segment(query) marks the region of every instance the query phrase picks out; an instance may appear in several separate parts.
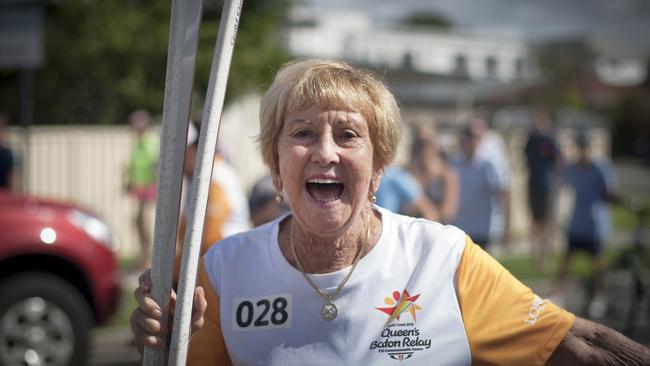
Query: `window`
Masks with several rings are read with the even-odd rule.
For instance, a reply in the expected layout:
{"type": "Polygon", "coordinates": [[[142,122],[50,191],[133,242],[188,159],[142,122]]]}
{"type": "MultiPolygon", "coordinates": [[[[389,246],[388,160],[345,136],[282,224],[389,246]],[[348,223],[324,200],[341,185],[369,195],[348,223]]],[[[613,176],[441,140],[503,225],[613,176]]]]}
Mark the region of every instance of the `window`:
{"type": "Polygon", "coordinates": [[[462,55],[457,55],[455,59],[455,68],[454,73],[458,76],[468,76],[467,61],[467,60],[466,56],[462,55]]]}
{"type": "Polygon", "coordinates": [[[492,78],[492,79],[497,77],[497,61],[495,57],[491,56],[490,56],[486,58],[485,63],[486,77],[488,78],[492,78]]]}

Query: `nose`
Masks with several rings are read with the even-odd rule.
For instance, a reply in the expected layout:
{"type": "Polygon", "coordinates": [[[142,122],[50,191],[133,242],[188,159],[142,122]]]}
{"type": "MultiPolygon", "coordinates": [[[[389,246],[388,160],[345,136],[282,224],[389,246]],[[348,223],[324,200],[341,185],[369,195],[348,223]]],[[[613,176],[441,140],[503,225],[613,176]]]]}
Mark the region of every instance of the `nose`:
{"type": "Polygon", "coordinates": [[[339,162],[338,147],[332,135],[327,133],[321,135],[316,144],[314,152],[312,156],[312,160],[322,166],[328,166],[339,162]]]}

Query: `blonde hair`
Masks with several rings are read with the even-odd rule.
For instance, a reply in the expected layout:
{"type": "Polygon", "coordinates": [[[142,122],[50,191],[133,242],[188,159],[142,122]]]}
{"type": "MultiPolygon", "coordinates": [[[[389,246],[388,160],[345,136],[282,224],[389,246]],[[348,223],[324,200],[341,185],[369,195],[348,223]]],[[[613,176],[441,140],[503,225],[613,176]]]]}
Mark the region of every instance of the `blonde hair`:
{"type": "Polygon", "coordinates": [[[359,111],[367,121],[373,148],[373,168],[377,171],[382,169],[392,161],[395,155],[400,136],[399,128],[400,122],[399,108],[393,96],[382,82],[369,72],[355,68],[341,61],[317,60],[301,60],[288,63],[279,70],[272,84],[263,97],[260,110],[260,134],[258,138],[264,161],[274,174],[280,173],[277,148],[286,115],[316,105],[326,108],[345,108],[359,111]]]}

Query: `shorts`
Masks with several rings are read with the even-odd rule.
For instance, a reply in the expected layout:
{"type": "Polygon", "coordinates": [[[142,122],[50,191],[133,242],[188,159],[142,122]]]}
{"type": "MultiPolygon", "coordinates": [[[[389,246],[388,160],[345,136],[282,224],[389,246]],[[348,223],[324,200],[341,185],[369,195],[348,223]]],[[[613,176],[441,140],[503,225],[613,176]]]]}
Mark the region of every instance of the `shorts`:
{"type": "Polygon", "coordinates": [[[143,202],[147,203],[151,202],[155,202],[156,196],[156,184],[141,186],[137,186],[132,188],[132,192],[133,194],[139,202],[143,202]]]}
{"type": "Polygon", "coordinates": [[[580,250],[586,251],[593,256],[599,255],[601,253],[602,247],[601,241],[597,239],[589,239],[579,238],[573,237],[569,235],[568,240],[568,252],[574,252],[580,250]]]}
{"type": "Polygon", "coordinates": [[[547,221],[551,215],[552,209],[551,194],[549,190],[545,189],[533,189],[529,186],[528,195],[528,200],[532,215],[534,221],[547,221]]]}

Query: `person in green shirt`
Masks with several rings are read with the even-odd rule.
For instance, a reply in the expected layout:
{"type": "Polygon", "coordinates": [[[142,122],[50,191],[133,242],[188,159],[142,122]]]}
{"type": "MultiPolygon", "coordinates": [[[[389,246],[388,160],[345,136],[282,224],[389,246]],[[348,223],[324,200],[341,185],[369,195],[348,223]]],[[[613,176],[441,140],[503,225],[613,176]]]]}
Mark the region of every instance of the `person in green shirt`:
{"type": "Polygon", "coordinates": [[[137,201],[137,210],[134,222],[137,229],[139,242],[141,250],[141,267],[146,268],[150,266],[151,256],[151,235],[145,219],[145,214],[150,204],[155,203],[156,193],[157,165],[159,157],[159,137],[150,131],[151,117],[146,110],[136,110],[129,115],[128,120],[135,132],[135,140],[128,164],[127,171],[127,182],[126,189],[137,201]]]}

